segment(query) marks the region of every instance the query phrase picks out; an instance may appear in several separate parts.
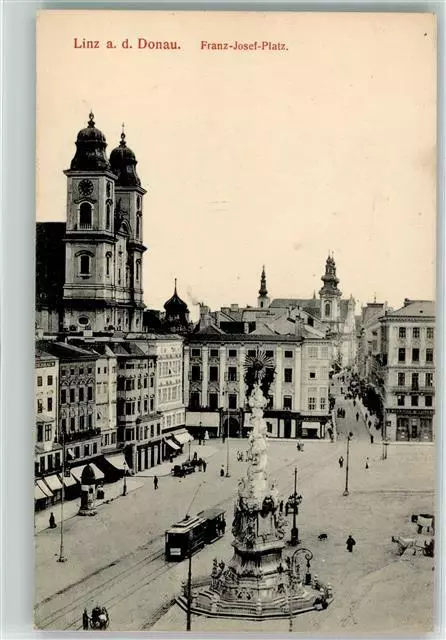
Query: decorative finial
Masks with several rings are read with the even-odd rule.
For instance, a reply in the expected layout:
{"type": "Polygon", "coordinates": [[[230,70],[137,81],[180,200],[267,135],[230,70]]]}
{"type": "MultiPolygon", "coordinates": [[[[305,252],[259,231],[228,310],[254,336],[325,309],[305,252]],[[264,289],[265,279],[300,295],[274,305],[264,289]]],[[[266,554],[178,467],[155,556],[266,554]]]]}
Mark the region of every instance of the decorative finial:
{"type": "Polygon", "coordinates": [[[174,295],[177,295],[177,278],[175,278],[174,281],[174,295]]]}
{"type": "Polygon", "coordinates": [[[374,303],[376,303],[376,291],[374,294],[374,303]]]}
{"type": "Polygon", "coordinates": [[[94,113],[91,111],[90,110],[88,125],[89,127],[93,127],[95,126],[94,117],[94,113]]]}
{"type": "Polygon", "coordinates": [[[126,146],[125,135],[124,126],[125,128],[124,121],[122,124],[121,138],[120,145],[122,147],[126,146]]]}

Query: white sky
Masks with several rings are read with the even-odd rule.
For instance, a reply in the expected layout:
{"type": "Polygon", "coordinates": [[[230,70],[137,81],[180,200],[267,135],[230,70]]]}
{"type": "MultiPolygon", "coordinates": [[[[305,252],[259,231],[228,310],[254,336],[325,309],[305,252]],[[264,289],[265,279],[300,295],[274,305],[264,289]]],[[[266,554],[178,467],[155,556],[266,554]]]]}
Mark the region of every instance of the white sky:
{"type": "Polygon", "coordinates": [[[69,167],[78,130],[86,126],[89,109],[93,108],[96,124],[106,135],[109,153],[118,143],[123,120],[129,145],[137,155],[139,176],[145,189],[144,240],[149,247],[144,260],[145,303],[159,309],[172,293],[174,276],[178,278],[178,293],[191,305],[200,300],[214,308],[232,303],[255,304],[262,267],[265,263],[270,297],[306,297],[319,290],[327,252],[334,251],[341,291],[362,302],[387,300],[396,308],[405,297],[433,299],[435,272],[436,42],[434,18],[428,14],[177,14],[138,12],[55,12],[40,15],[38,33],[38,220],[65,220],[66,178],[61,171],[69,167]],[[286,42],[289,50],[277,52],[202,51],[200,41],[266,40],[286,42]],[[120,43],[127,36],[134,45],[133,50],[75,50],[72,44],[75,37],[120,43]],[[180,41],[181,51],[137,50],[137,38],[180,41]]]}

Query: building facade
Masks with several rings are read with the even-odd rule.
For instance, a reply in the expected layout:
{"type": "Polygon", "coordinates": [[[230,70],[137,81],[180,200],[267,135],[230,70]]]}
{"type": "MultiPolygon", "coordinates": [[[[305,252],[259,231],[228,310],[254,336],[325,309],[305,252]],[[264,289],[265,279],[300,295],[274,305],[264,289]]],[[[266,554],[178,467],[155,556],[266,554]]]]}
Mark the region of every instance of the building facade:
{"type": "Polygon", "coordinates": [[[211,436],[228,435],[232,437],[242,437],[248,434],[250,427],[250,410],[247,403],[246,386],[244,381],[246,357],[253,356],[259,351],[264,352],[271,360],[275,369],[275,376],[270,391],[269,404],[264,412],[269,434],[273,437],[295,438],[306,437],[325,437],[325,429],[329,419],[328,391],[329,387],[330,343],[328,339],[313,337],[305,338],[301,335],[261,335],[216,333],[207,328],[190,336],[184,349],[185,395],[189,402],[185,425],[196,435],[203,435],[206,429],[211,436]]]}
{"type": "Polygon", "coordinates": [[[65,241],[65,254],[64,313],[63,324],[66,329],[88,328],[94,331],[103,331],[111,328],[122,331],[142,330],[143,297],[142,282],[143,255],[146,249],[143,243],[143,199],[145,192],[136,171],[137,162],[133,152],[127,146],[123,132],[119,146],[112,151],[109,160],[106,155],[106,140],[104,135],[96,126],[91,113],[88,125],[77,134],[76,151],[69,169],[64,172],[67,178],[67,216],[65,241]]]}
{"type": "Polygon", "coordinates": [[[387,313],[379,319],[381,347],[380,360],[382,368],[384,407],[384,435],[391,440],[408,441],[430,441],[434,439],[435,391],[435,303],[431,301],[413,301],[406,299],[402,308],[387,313]]]}

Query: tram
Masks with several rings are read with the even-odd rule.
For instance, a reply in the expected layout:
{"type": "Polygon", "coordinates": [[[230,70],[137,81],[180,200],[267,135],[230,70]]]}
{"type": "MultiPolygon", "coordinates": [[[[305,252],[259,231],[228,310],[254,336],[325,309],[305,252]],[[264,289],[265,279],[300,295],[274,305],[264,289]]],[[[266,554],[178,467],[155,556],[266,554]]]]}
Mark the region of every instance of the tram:
{"type": "Polygon", "coordinates": [[[214,508],[203,511],[193,517],[187,517],[174,525],[165,532],[165,556],[168,561],[180,561],[201,550],[207,544],[211,544],[225,534],[226,522],[224,517],[225,511],[218,508],[214,508]]]}

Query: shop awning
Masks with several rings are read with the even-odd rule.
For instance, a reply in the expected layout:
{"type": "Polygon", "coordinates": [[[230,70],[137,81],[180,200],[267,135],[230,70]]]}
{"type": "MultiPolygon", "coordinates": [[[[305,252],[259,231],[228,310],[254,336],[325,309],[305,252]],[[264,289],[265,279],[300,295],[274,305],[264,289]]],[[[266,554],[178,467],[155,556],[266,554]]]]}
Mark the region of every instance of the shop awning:
{"type": "Polygon", "coordinates": [[[180,448],[180,446],[176,444],[176,443],[169,439],[166,439],[165,441],[166,445],[168,445],[171,449],[175,450],[179,450],[180,448]]]}
{"type": "Polygon", "coordinates": [[[35,495],[34,493],[35,500],[46,499],[47,497],[40,487],[36,484],[35,485],[35,495]]]}
{"type": "Polygon", "coordinates": [[[176,442],[182,445],[193,440],[194,439],[188,431],[184,429],[172,434],[176,442]]]}
{"type": "Polygon", "coordinates": [[[123,472],[127,469],[128,469],[127,463],[126,463],[124,454],[120,453],[115,453],[117,454],[110,454],[105,456],[105,459],[118,470],[123,472]]]}
{"type": "MultiPolygon", "coordinates": [[[[81,466],[73,468],[71,471],[73,476],[79,481],[77,482],[81,482],[81,479],[82,473],[84,469],[87,465],[81,465],[81,466]]],[[[93,463],[89,463],[94,473],[96,481],[97,480],[102,480],[104,477],[104,473],[93,463]]]]}
{"type": "MultiPolygon", "coordinates": [[[[75,477],[74,478],[71,472],[69,476],[64,476],[63,481],[65,487],[69,487],[73,486],[77,484],[75,477]]],[[[62,483],[62,475],[60,474],[59,473],[58,477],[62,483]]]]}
{"type": "Polygon", "coordinates": [[[62,490],[62,486],[61,482],[57,476],[57,475],[53,474],[53,475],[48,476],[43,479],[45,483],[50,489],[53,493],[57,491],[61,491],[62,490]]]}
{"type": "Polygon", "coordinates": [[[40,479],[36,481],[36,484],[46,497],[53,497],[53,493],[52,492],[49,488],[43,481],[43,480],[40,479]]]}

